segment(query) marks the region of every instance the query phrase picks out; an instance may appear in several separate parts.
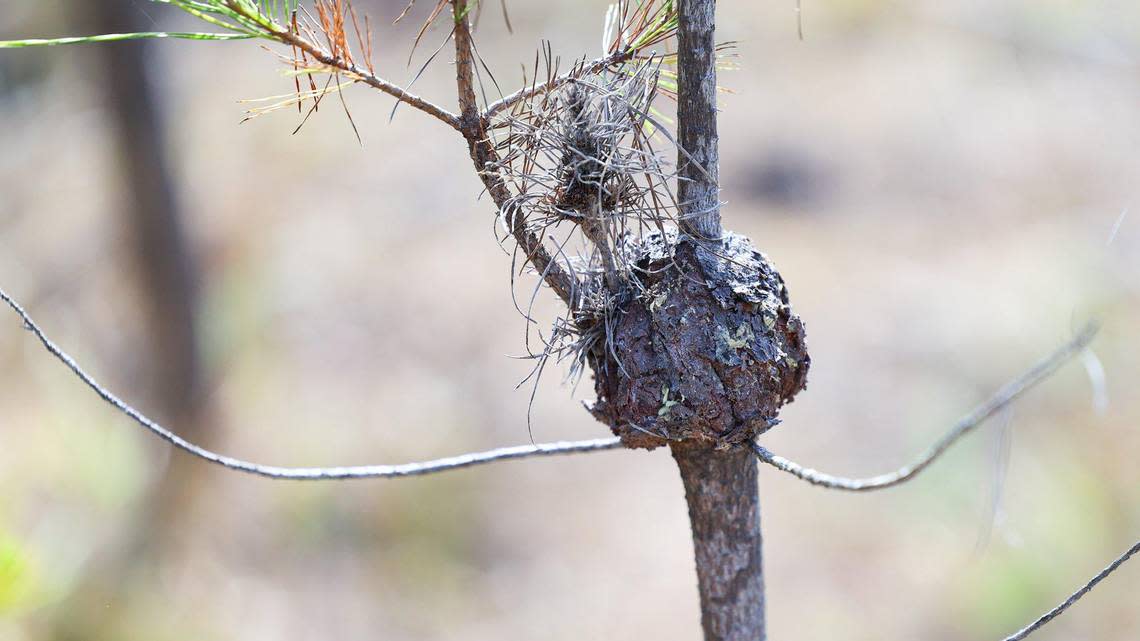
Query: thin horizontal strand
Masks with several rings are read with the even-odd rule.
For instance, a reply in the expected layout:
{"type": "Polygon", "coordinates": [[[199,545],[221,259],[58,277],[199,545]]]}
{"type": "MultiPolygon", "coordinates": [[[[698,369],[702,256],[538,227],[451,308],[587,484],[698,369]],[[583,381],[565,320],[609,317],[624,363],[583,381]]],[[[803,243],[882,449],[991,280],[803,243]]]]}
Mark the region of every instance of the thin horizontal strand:
{"type": "Polygon", "coordinates": [[[468,453],[429,461],[390,465],[371,465],[343,467],[307,467],[297,468],[273,466],[250,462],[216,453],[183,439],[122,400],[104,387],[46,335],[23,308],[4,291],[0,289],[0,298],[21,317],[26,329],[34,335],[49,353],[66,366],[89,388],[103,400],[147,430],[185,452],[228,469],[275,479],[298,480],[333,480],[379,478],[397,478],[430,474],[514,459],[593,452],[621,448],[620,439],[610,438],[505,447],[483,452],[468,453]]]}
{"type": "Polygon", "coordinates": [[[880,490],[906,482],[924,470],[959,440],[1035,386],[1048,378],[1063,365],[1086,348],[1094,338],[1099,328],[1096,323],[1089,323],[1071,339],[1020,376],[999,389],[992,397],[959,420],[948,433],[941,438],[915,461],[892,472],[866,478],[852,478],[836,476],[808,468],[796,462],[778,455],[754,442],[750,445],[759,460],[814,485],[831,489],[857,492],[880,490]]]}

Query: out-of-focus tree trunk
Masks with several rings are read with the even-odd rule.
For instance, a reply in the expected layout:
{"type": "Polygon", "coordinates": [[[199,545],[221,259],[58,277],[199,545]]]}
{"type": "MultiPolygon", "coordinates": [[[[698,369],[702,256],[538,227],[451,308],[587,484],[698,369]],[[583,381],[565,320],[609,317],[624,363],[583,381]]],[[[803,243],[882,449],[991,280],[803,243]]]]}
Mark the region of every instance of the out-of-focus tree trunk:
{"type": "MultiPolygon", "coordinates": [[[[97,59],[91,87],[101,91],[114,144],[108,159],[118,163],[123,185],[122,223],[128,230],[129,249],[135,266],[136,282],[146,324],[132,355],[138,355],[154,415],[183,436],[199,444],[210,444],[204,399],[204,378],[198,326],[198,269],[189,243],[176,187],[171,176],[162,105],[153,79],[155,71],[150,41],[134,41],[88,49],[97,59]]],[[[114,551],[93,561],[69,600],[62,605],[54,626],[54,638],[92,641],[116,637],[133,584],[145,580],[164,550],[177,539],[180,517],[194,496],[194,466],[188,457],[173,456],[140,503],[135,519],[128,522],[114,551]]],[[[76,6],[82,32],[105,33],[155,30],[142,4],[124,0],[86,0],[76,6]]]]}
{"type": "MultiPolygon", "coordinates": [[[[152,391],[160,411],[177,430],[183,421],[194,417],[201,402],[203,379],[196,315],[198,307],[197,266],[190,248],[176,188],[169,172],[168,151],[160,102],[147,68],[155,59],[148,51],[152,42],[133,42],[101,47],[97,50],[104,72],[100,86],[104,89],[106,109],[117,143],[114,149],[124,181],[123,221],[130,229],[130,247],[135,263],[141,299],[147,318],[145,349],[139,350],[151,360],[147,367],[152,391]]],[[[94,33],[113,33],[119,30],[147,30],[140,7],[123,0],[86,0],[94,33]]]]}

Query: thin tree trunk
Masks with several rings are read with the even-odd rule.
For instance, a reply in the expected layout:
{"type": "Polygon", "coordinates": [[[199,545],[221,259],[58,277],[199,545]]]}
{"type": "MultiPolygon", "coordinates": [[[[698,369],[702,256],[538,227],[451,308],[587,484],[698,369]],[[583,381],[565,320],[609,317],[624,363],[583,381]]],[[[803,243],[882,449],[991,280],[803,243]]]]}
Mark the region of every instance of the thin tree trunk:
{"type": "MultiPolygon", "coordinates": [[[[756,460],[746,448],[721,452],[699,442],[681,442],[671,445],[685,488],[693,536],[703,629],[706,641],[763,641],[766,637],[762,546],[756,460]]],[[[679,192],[682,208],[681,228],[694,238],[711,240],[722,236],[719,207],[716,67],[714,31],[715,0],[679,0],[678,129],[680,179],[679,192]]]]}
{"type": "Polygon", "coordinates": [[[766,637],[762,547],[756,461],[749,451],[742,448],[723,452],[695,443],[677,443],[671,448],[684,484],[692,528],[703,628],[706,641],[763,641],[766,637]]]}
{"type": "Polygon", "coordinates": [[[719,170],[716,89],[715,0],[680,0],[678,7],[679,19],[678,52],[678,141],[681,148],[678,159],[680,174],[678,192],[682,210],[681,229],[695,238],[716,239],[722,235],[719,205],[719,170]]]}

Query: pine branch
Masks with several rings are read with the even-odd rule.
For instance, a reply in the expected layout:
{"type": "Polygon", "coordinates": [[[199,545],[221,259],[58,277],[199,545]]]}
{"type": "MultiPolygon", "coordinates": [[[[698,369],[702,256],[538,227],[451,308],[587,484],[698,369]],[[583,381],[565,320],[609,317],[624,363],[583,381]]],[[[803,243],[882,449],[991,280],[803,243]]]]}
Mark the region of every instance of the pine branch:
{"type": "Polygon", "coordinates": [[[468,142],[469,151],[476,170],[493,201],[499,209],[512,234],[528,261],[557,295],[572,309],[577,288],[576,279],[558,264],[543,244],[543,239],[527,227],[525,218],[512,202],[512,194],[498,171],[494,169],[501,161],[488,135],[486,120],[480,117],[475,90],[474,48],[468,19],[469,7],[468,0],[451,0],[454,23],[453,38],[455,46],[455,60],[458,98],[461,111],[460,131],[468,142]]]}
{"type": "Polygon", "coordinates": [[[427,461],[392,465],[374,465],[343,467],[289,468],[249,462],[216,453],[187,441],[143,414],[104,387],[46,335],[23,308],[1,288],[0,297],[22,320],[26,329],[32,333],[49,353],[62,363],[103,400],[147,430],[185,452],[228,469],[276,479],[301,480],[332,480],[378,478],[393,478],[424,475],[512,459],[583,453],[621,448],[620,439],[614,438],[508,447],[427,461]]]}
{"type": "MultiPolygon", "coordinates": [[[[216,33],[144,32],[45,39],[0,41],[0,48],[12,48],[112,42],[125,40],[170,38],[197,40],[227,40],[260,38],[288,46],[310,58],[312,65],[300,70],[312,73],[327,72],[361,82],[392,96],[397,100],[436,118],[453,129],[459,129],[459,118],[441,107],[375,74],[370,61],[357,64],[349,49],[344,14],[356,18],[350,6],[337,3],[335,15],[330,16],[326,6],[317,1],[318,15],[331,19],[318,25],[297,26],[297,2],[271,1],[256,3],[252,0],[150,0],[155,3],[172,5],[206,23],[231,33],[216,33]],[[328,46],[319,44],[319,38],[326,39],[328,46]]],[[[372,52],[370,38],[364,38],[356,25],[358,45],[366,57],[372,52]]]]}
{"type": "Polygon", "coordinates": [[[901,484],[913,478],[936,460],[961,438],[974,430],[1032,388],[1048,378],[1067,362],[1086,348],[1097,334],[1099,327],[1097,323],[1089,323],[1077,335],[1023,374],[998,390],[991,398],[958,421],[953,428],[914,462],[891,472],[867,478],[852,478],[836,476],[820,472],[775,454],[755,442],[750,445],[758,460],[814,485],[830,489],[858,492],[879,490],[901,484]]]}
{"type": "Polygon", "coordinates": [[[385,93],[410,106],[436,118],[453,129],[461,130],[459,116],[376,75],[371,71],[328,51],[305,38],[292,33],[286,29],[274,32],[275,39],[284,44],[292,46],[304,52],[318,62],[385,93]]]}

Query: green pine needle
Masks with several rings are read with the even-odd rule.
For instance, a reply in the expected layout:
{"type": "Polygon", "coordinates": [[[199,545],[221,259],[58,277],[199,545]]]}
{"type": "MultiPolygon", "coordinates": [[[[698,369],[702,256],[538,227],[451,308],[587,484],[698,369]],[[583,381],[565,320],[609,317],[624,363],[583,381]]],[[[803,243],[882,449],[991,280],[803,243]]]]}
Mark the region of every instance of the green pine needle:
{"type": "Polygon", "coordinates": [[[107,34],[91,36],[69,37],[49,39],[28,39],[22,40],[0,41],[0,48],[16,48],[94,43],[147,39],[165,39],[169,38],[191,40],[228,40],[247,39],[255,37],[251,34],[237,33],[233,34],[217,33],[159,32],[137,32],[139,33],[107,34]]]}

